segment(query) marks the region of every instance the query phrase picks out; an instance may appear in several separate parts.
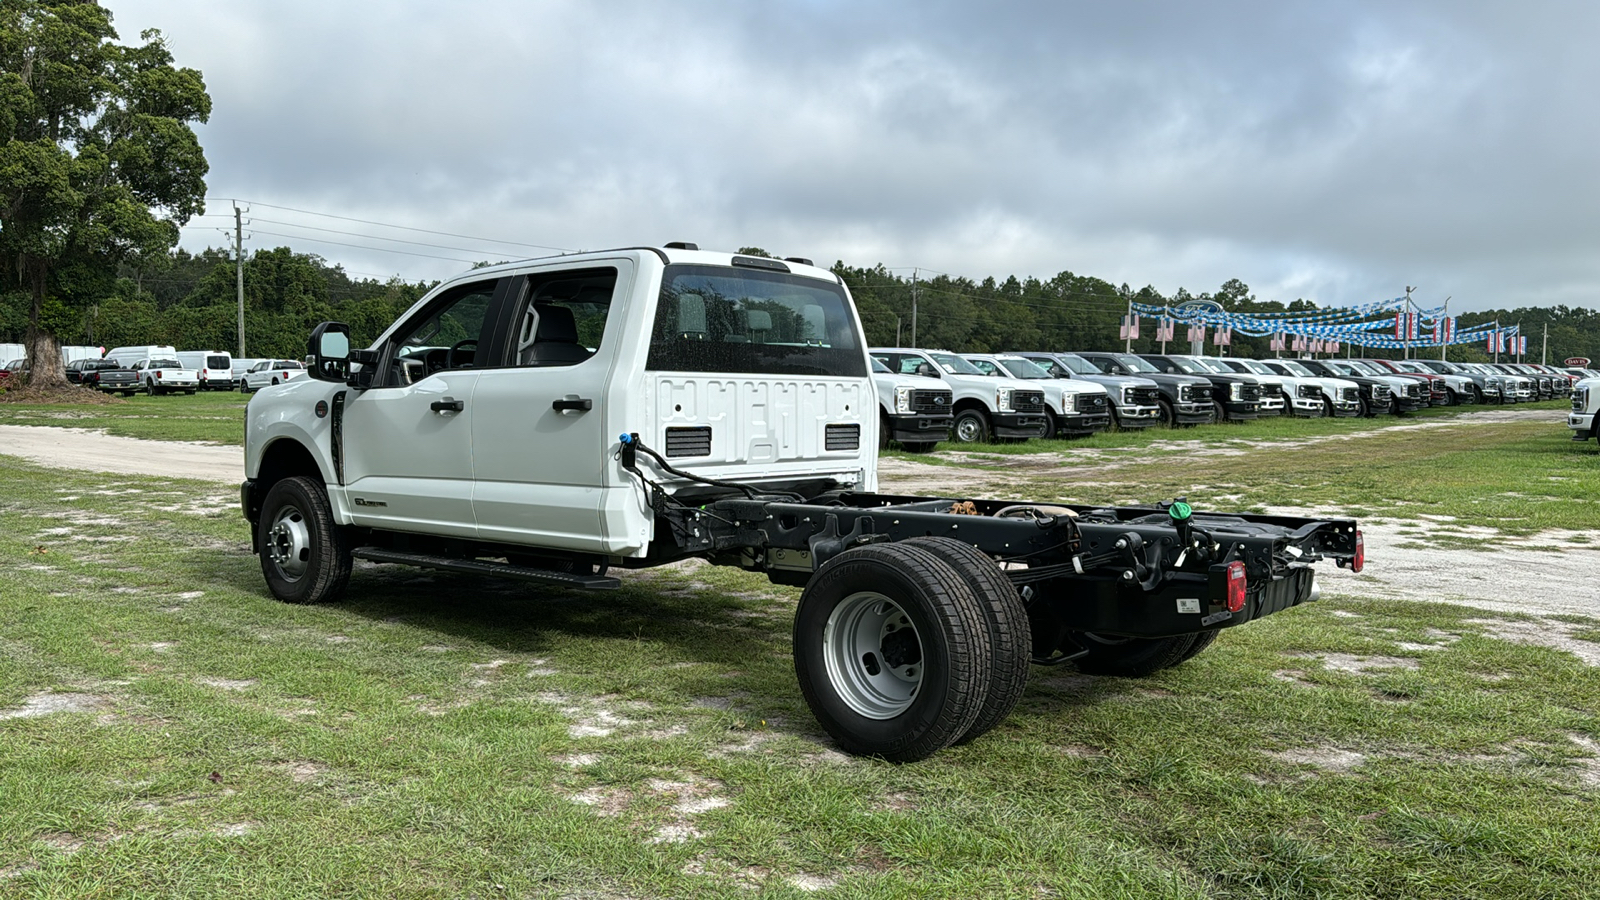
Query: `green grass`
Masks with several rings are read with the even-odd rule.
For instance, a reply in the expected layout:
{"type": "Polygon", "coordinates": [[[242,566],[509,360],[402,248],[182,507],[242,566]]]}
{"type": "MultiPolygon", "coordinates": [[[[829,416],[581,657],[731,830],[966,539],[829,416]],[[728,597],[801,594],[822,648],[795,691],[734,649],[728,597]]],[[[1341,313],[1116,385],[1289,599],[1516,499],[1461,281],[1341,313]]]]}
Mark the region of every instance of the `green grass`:
{"type": "MultiPolygon", "coordinates": [[[[994,470],[996,491],[1004,496],[1085,503],[1150,503],[1185,494],[1198,508],[1263,510],[1269,507],[1312,507],[1359,517],[1414,520],[1418,542],[1454,548],[1486,548],[1484,539],[1461,531],[1461,526],[1488,526],[1508,535],[1530,535],[1551,530],[1573,531],[1551,549],[1590,543],[1596,520],[1594,498],[1600,495],[1600,472],[1593,447],[1575,444],[1559,421],[1470,422],[1442,409],[1427,428],[1401,427],[1409,423],[1302,422],[1273,424],[1298,427],[1307,433],[1272,441],[1240,429],[1218,426],[1194,429],[1196,442],[1185,447],[1073,456],[1077,443],[1050,453],[985,459],[981,452],[967,467],[994,470]],[[1456,522],[1423,520],[1422,516],[1455,517],[1456,522]],[[1218,438],[1218,432],[1236,432],[1238,437],[1218,438]]],[[[961,466],[959,454],[934,454],[929,477],[938,478],[938,466],[961,466]]],[[[1111,435],[1122,440],[1143,436],[1111,435]]]]}
{"type": "Polygon", "coordinates": [[[1570,654],[1493,638],[1492,614],[1456,607],[1336,598],[1241,628],[1189,663],[1140,682],[1038,669],[1019,710],[990,736],[911,766],[840,757],[819,732],[794,685],[787,635],[796,592],[739,572],[705,567],[650,571],[614,593],[581,594],[395,568],[360,568],[343,605],[290,607],[268,598],[231,492],[216,485],[51,471],[0,459],[0,717],[53,695],[75,695],[79,710],[0,720],[0,895],[28,897],[800,897],[799,881],[843,897],[1588,897],[1600,879],[1596,762],[1577,741],[1600,739],[1600,679],[1570,654]],[[1328,654],[1404,658],[1416,667],[1339,671],[1323,665],[1328,654]]]}
{"type": "Polygon", "coordinates": [[[101,429],[112,435],[157,440],[204,441],[235,445],[243,445],[243,414],[248,396],[233,392],[203,392],[192,395],[171,395],[155,397],[138,394],[119,403],[100,405],[61,404],[0,404],[0,425],[50,426],[101,429]]]}

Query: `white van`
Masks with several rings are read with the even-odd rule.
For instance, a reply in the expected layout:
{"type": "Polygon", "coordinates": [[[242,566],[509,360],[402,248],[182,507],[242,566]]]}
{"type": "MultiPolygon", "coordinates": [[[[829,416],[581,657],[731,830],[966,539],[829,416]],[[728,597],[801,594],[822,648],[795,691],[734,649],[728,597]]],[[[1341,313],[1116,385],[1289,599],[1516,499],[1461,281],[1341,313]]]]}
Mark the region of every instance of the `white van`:
{"type": "Polygon", "coordinates": [[[233,362],[230,354],[224,351],[206,350],[202,351],[182,351],[175,355],[183,368],[197,372],[198,390],[222,390],[231,391],[234,385],[233,362]]]}
{"type": "Polygon", "coordinates": [[[177,353],[175,347],[159,345],[144,345],[113,348],[104,354],[103,358],[116,360],[126,367],[130,367],[139,360],[156,357],[175,358],[177,353]]]}

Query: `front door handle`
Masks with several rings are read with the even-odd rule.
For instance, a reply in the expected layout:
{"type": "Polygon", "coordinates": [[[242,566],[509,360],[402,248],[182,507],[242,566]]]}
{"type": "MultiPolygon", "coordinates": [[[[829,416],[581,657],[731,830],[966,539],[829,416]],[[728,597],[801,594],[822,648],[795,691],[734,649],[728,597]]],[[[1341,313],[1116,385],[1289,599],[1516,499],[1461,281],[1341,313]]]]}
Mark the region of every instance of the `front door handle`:
{"type": "Polygon", "coordinates": [[[591,410],[593,406],[592,399],[559,399],[552,402],[553,411],[562,412],[586,412],[591,410]]]}
{"type": "Polygon", "coordinates": [[[465,402],[448,397],[446,397],[441,400],[435,401],[430,404],[430,408],[434,413],[457,412],[463,412],[465,402]]]}

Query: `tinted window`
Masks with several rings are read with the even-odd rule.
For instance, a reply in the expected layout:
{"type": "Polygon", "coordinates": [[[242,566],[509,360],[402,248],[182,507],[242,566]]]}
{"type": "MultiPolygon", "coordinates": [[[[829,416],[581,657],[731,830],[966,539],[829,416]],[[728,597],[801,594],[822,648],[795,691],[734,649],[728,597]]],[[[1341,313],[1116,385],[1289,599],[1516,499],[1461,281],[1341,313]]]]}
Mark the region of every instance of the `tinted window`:
{"type": "Polygon", "coordinates": [[[205,364],[206,368],[213,368],[218,369],[230,367],[230,361],[229,357],[223,356],[207,356],[205,364]]]}
{"type": "Polygon", "coordinates": [[[159,359],[153,359],[148,362],[148,367],[162,367],[179,368],[180,364],[177,360],[169,358],[163,358],[159,359]]]}
{"type": "Polygon", "coordinates": [[[647,368],[658,371],[677,371],[842,376],[860,377],[866,374],[862,344],[841,285],[782,273],[720,266],[678,265],[666,267],[655,321],[647,368]]]}

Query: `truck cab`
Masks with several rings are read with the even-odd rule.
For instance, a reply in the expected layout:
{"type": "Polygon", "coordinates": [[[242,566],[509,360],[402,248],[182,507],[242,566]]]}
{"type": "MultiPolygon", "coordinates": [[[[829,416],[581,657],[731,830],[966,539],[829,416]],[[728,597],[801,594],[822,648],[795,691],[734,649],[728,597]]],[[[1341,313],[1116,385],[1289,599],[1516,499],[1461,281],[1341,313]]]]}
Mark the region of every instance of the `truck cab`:
{"type": "Polygon", "coordinates": [[[875,490],[878,415],[859,323],[842,281],[825,269],[768,259],[681,249],[644,249],[572,256],[476,270],[439,285],[354,358],[350,385],[316,378],[291,380],[252,400],[247,412],[247,475],[258,483],[310,459],[327,484],[334,519],[342,525],[534,546],[546,552],[633,558],[645,557],[656,534],[647,495],[616,458],[616,435],[636,434],[680,470],[711,480],[737,473],[744,481],[803,494],[831,489],[875,490]]]}

